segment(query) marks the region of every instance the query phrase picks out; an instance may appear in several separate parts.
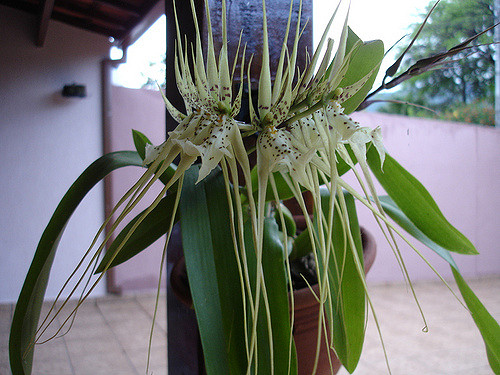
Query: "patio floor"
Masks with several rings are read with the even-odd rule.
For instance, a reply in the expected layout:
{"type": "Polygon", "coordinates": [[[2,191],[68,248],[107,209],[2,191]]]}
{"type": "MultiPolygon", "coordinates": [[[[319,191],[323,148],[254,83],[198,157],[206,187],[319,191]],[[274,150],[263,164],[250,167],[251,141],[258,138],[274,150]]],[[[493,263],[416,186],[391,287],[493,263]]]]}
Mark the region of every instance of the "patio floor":
{"type": "MultiPolygon", "coordinates": [[[[370,285],[371,296],[380,325],[393,375],[480,375],[493,374],[488,364],[482,340],[467,312],[441,283],[416,283],[415,288],[430,330],[427,334],[422,332],[423,323],[412,297],[405,285],[370,285]]],[[[37,347],[33,374],[55,375],[145,374],[148,340],[151,326],[155,296],[149,293],[119,297],[113,296],[90,300],[83,305],[69,333],[64,336],[37,347]]],[[[370,316],[364,350],[355,374],[388,374],[387,368],[373,317],[370,316]]],[[[150,374],[166,375],[166,321],[165,297],[161,296],[151,352],[150,374]]],[[[496,319],[500,321],[500,277],[471,281],[470,285],[496,319]]],[[[0,374],[9,374],[8,359],[8,332],[14,306],[4,303],[0,308],[0,374]]],[[[340,375],[346,375],[347,371],[341,369],[340,375]]]]}

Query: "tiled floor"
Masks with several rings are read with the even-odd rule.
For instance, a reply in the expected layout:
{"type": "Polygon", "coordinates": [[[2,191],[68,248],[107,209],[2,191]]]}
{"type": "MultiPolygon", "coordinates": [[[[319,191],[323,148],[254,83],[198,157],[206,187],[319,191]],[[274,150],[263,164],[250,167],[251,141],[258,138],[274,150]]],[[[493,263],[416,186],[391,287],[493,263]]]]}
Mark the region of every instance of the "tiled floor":
{"type": "MultiPolygon", "coordinates": [[[[488,364],[483,341],[470,315],[442,283],[420,283],[415,286],[416,293],[424,313],[428,327],[428,333],[421,332],[424,324],[409,290],[403,285],[390,285],[371,287],[371,296],[379,322],[388,357],[390,368],[393,375],[492,375],[493,373],[488,364]]],[[[380,339],[373,320],[371,316],[367,328],[365,346],[355,374],[389,374],[380,343],[380,339]]],[[[496,320],[500,322],[500,278],[469,281],[470,286],[496,320]]],[[[347,371],[341,370],[339,375],[348,375],[347,371]]],[[[454,287],[455,294],[460,292],[454,287]]]]}
{"type": "MultiPolygon", "coordinates": [[[[422,333],[423,324],[416,307],[405,285],[383,285],[369,287],[386,347],[392,375],[491,375],[481,338],[467,312],[441,284],[433,283],[416,284],[416,291],[427,320],[429,333],[422,333]]],[[[89,301],[82,306],[79,314],[70,332],[61,338],[37,347],[34,369],[34,374],[54,375],[145,374],[148,341],[152,318],[154,302],[154,295],[137,295],[122,297],[111,297],[89,301]]],[[[373,317],[370,317],[364,351],[355,374],[388,374],[387,368],[373,317]]],[[[165,300],[162,296],[152,345],[150,373],[157,375],[166,374],[166,339],[165,300]]],[[[500,321],[500,278],[472,281],[470,285],[496,319],[500,321]]],[[[7,347],[9,324],[12,313],[12,305],[0,305],[0,375],[9,374],[7,347]]],[[[347,375],[346,370],[341,370],[340,375],[347,375]]]]}
{"type": "MultiPolygon", "coordinates": [[[[112,296],[87,301],[82,305],[71,329],[66,335],[36,347],[33,370],[33,374],[46,375],[98,375],[103,374],[112,375],[145,374],[149,338],[155,301],[155,296],[151,294],[120,297],[112,296]]],[[[161,295],[154,331],[151,358],[150,373],[157,375],[166,374],[166,311],[165,298],[161,295]]],[[[7,359],[8,321],[13,308],[9,305],[0,306],[0,337],[1,343],[0,374],[10,374],[7,359]]],[[[52,330],[52,334],[57,330],[62,319],[57,319],[52,330]]],[[[50,305],[46,304],[43,308],[46,312],[50,305]]],[[[66,309],[72,309],[71,305],[66,309]]]]}

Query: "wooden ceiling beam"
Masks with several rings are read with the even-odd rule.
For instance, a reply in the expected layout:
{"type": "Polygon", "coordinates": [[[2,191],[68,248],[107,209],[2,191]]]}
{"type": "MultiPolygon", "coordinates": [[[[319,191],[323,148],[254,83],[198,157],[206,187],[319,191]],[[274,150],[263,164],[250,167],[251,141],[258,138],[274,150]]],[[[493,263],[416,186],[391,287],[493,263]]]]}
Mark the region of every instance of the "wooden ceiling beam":
{"type": "Polygon", "coordinates": [[[48,29],[49,22],[51,17],[54,6],[54,0],[41,0],[40,13],[38,17],[38,22],[37,33],[35,43],[37,47],[43,47],[47,33],[48,29]]]}
{"type": "Polygon", "coordinates": [[[69,16],[80,17],[81,19],[85,19],[90,23],[105,24],[120,31],[125,28],[124,22],[132,19],[136,20],[139,16],[130,16],[127,18],[122,17],[113,13],[104,13],[96,1],[89,6],[84,6],[80,3],[62,0],[59,0],[53,10],[52,18],[56,18],[56,14],[64,14],[69,16]]]}
{"type": "Polygon", "coordinates": [[[119,24],[112,23],[106,20],[102,20],[102,22],[83,17],[58,12],[54,12],[52,19],[72,25],[79,28],[95,32],[105,36],[112,37],[118,39],[124,35],[126,31],[126,28],[119,24]]]}
{"type": "Polygon", "coordinates": [[[138,17],[142,15],[141,8],[134,6],[129,3],[125,1],[117,0],[94,0],[95,2],[109,6],[113,7],[122,11],[124,11],[135,17],[138,17]]]}
{"type": "Polygon", "coordinates": [[[154,22],[164,14],[165,10],[165,4],[164,0],[150,0],[144,2],[142,11],[141,12],[141,18],[136,20],[132,19],[130,21],[127,25],[127,34],[120,39],[118,44],[122,46],[128,46],[134,43],[152,26],[154,22]]]}
{"type": "Polygon", "coordinates": [[[31,0],[0,0],[0,4],[20,10],[34,15],[32,36],[34,44],[38,47],[44,46],[51,20],[59,21],[80,28],[95,32],[115,39],[119,45],[128,45],[136,40],[163,12],[163,0],[31,0]]]}

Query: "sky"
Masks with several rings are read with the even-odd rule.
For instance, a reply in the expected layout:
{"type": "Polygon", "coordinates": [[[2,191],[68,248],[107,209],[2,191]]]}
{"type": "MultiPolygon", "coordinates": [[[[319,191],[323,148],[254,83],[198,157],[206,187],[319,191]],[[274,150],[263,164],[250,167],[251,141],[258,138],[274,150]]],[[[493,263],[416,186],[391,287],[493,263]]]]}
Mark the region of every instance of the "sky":
{"type": "MultiPolygon", "coordinates": [[[[387,49],[408,33],[408,26],[418,21],[418,17],[430,0],[352,0],[349,15],[349,25],[362,40],[381,39],[387,49]]],[[[166,35],[165,31],[166,23],[165,16],[162,16],[136,43],[128,48],[127,63],[120,65],[113,75],[114,84],[132,88],[140,88],[145,81],[144,76],[149,76],[162,82],[164,73],[158,66],[150,67],[150,61],[161,62],[166,46],[166,35]]],[[[318,41],[321,36],[322,32],[335,8],[337,2],[330,0],[313,0],[314,40],[318,41]]],[[[379,71],[384,72],[391,64],[395,60],[394,55],[388,55],[379,71]]],[[[118,56],[112,54],[112,58],[118,58],[118,56]]]]}

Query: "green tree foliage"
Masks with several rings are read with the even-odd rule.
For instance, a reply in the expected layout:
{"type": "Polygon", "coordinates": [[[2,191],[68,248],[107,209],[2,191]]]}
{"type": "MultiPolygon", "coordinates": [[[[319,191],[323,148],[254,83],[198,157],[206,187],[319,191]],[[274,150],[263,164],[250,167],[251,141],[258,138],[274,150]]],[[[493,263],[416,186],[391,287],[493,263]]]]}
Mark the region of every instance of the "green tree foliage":
{"type": "MultiPolygon", "coordinates": [[[[489,116],[485,116],[484,112],[492,112],[494,100],[494,60],[493,29],[476,39],[472,47],[461,52],[437,69],[423,74],[401,84],[400,90],[391,98],[427,107],[437,112],[435,113],[421,108],[399,103],[391,103],[384,106],[381,111],[415,116],[436,117],[460,121],[488,124],[492,124],[489,116]],[[471,114],[466,116],[464,112],[471,114]]],[[[413,47],[407,52],[403,65],[409,66],[419,60],[447,50],[494,24],[494,0],[442,0],[434,10],[413,47]]],[[[422,21],[434,3],[431,2],[422,16],[422,21]]],[[[411,30],[415,33],[419,25],[412,25],[411,30]]],[[[405,46],[401,46],[401,53],[405,46]]]]}
{"type": "Polygon", "coordinates": [[[158,59],[149,62],[149,66],[147,70],[141,73],[145,81],[142,85],[142,89],[157,90],[159,85],[163,90],[166,88],[166,54],[164,54],[159,61],[158,59]]]}

